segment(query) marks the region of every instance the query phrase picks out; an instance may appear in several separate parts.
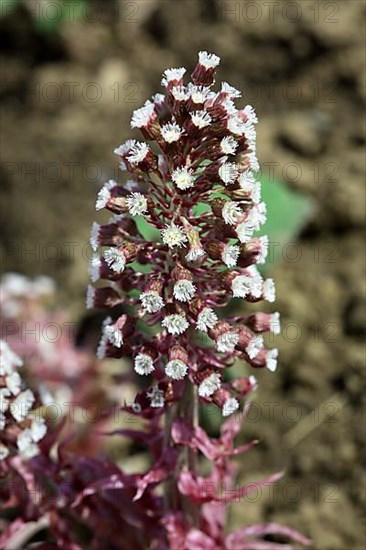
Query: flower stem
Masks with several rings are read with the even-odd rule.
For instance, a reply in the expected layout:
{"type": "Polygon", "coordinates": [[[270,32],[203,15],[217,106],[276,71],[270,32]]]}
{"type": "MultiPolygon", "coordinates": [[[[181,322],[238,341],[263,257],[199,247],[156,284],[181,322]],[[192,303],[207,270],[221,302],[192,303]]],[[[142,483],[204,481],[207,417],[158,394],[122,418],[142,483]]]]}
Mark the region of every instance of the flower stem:
{"type": "MultiPolygon", "coordinates": [[[[197,474],[197,454],[191,449],[186,447],[182,449],[180,457],[178,461],[176,471],[166,481],[164,487],[164,502],[166,511],[178,510],[182,511],[186,521],[191,527],[198,526],[199,516],[199,506],[195,504],[187,497],[182,497],[179,493],[176,481],[180,470],[189,470],[192,474],[197,474]]],[[[187,379],[182,400],[177,407],[167,408],[165,418],[164,441],[164,449],[167,449],[172,444],[171,437],[171,431],[172,425],[175,419],[180,418],[185,419],[191,426],[194,430],[198,425],[199,421],[198,396],[197,388],[187,379]]]]}

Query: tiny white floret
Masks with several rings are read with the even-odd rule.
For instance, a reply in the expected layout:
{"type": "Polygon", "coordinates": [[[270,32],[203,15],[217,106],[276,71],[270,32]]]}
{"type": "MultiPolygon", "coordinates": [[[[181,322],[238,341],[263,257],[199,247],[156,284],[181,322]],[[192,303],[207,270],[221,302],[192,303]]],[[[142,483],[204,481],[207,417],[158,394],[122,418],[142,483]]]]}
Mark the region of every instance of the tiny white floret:
{"type": "Polygon", "coordinates": [[[40,419],[33,419],[32,422],[30,429],[31,437],[33,442],[39,442],[46,435],[47,431],[47,427],[43,418],[38,418],[40,419]]]}
{"type": "Polygon", "coordinates": [[[145,160],[150,151],[149,147],[146,143],[142,142],[138,142],[131,148],[127,157],[127,160],[132,164],[138,164],[145,160]]]}
{"type": "Polygon", "coordinates": [[[216,342],[216,346],[218,351],[224,353],[231,353],[234,351],[237,344],[239,340],[239,336],[237,332],[227,332],[219,336],[216,342]]]}
{"type": "Polygon", "coordinates": [[[233,113],[229,118],[227,124],[227,129],[232,133],[236,135],[241,136],[244,134],[245,128],[245,124],[237,115],[233,113]]]}
{"type": "Polygon", "coordinates": [[[210,88],[205,86],[198,86],[190,84],[189,83],[188,87],[190,94],[191,101],[195,104],[203,104],[207,98],[207,97],[210,92],[210,88]]]}
{"type": "Polygon", "coordinates": [[[119,148],[114,149],[114,153],[120,156],[125,156],[132,148],[137,142],[133,139],[129,139],[118,147],[119,148]]]}
{"type": "Polygon", "coordinates": [[[101,225],[96,222],[93,222],[91,230],[90,239],[90,244],[92,248],[93,252],[97,250],[99,245],[99,233],[101,225]]]}
{"type": "Polygon", "coordinates": [[[185,190],[194,186],[194,182],[195,180],[193,174],[193,170],[186,167],[180,167],[175,169],[172,173],[172,180],[180,190],[185,190]]]}
{"type": "Polygon", "coordinates": [[[219,374],[215,373],[213,373],[204,379],[199,386],[198,391],[199,396],[204,397],[209,397],[215,393],[221,386],[221,382],[219,374]]]}
{"type": "Polygon", "coordinates": [[[29,429],[26,429],[19,433],[17,440],[17,446],[20,454],[25,458],[31,458],[36,455],[39,451],[38,446],[33,443],[31,433],[29,429]]]}
{"type": "Polygon", "coordinates": [[[151,403],[151,407],[156,408],[160,408],[164,406],[164,394],[162,390],[161,390],[156,386],[154,386],[151,391],[146,394],[149,398],[151,403]]]}
{"type": "Polygon", "coordinates": [[[264,235],[259,238],[260,248],[260,254],[257,260],[258,265],[259,264],[264,264],[266,260],[268,253],[269,241],[268,236],[264,235]]]}
{"type": "Polygon", "coordinates": [[[258,119],[254,108],[250,105],[247,105],[243,110],[244,113],[247,118],[247,122],[251,123],[249,124],[254,124],[258,123],[258,119]]]}
{"type": "Polygon", "coordinates": [[[178,359],[176,359],[168,362],[165,368],[165,371],[167,375],[171,378],[175,380],[179,380],[183,379],[186,375],[188,370],[188,366],[182,361],[178,359]]]}
{"type": "Polygon", "coordinates": [[[258,385],[258,383],[256,377],[254,375],[250,375],[249,378],[249,382],[252,387],[252,391],[255,391],[257,389],[258,385]]]}
{"type": "Polygon", "coordinates": [[[196,111],[190,114],[192,122],[197,128],[202,129],[210,125],[212,121],[211,117],[207,111],[202,110],[200,111],[196,111]]]}
{"type": "Polygon", "coordinates": [[[186,279],[183,279],[176,282],[173,289],[173,294],[175,299],[182,302],[186,302],[190,301],[193,297],[196,291],[195,285],[190,281],[186,279]]]}
{"type": "Polygon", "coordinates": [[[276,294],[275,285],[273,279],[269,278],[263,282],[263,298],[270,302],[274,302],[276,298],[276,294]]]}
{"type": "Polygon", "coordinates": [[[10,452],[8,448],[4,445],[1,442],[0,444],[0,461],[4,460],[8,457],[10,452]]]}
{"type": "Polygon", "coordinates": [[[269,350],[267,353],[266,360],[266,368],[272,372],[275,372],[277,368],[278,349],[274,348],[276,349],[269,350]]]}
{"type": "Polygon", "coordinates": [[[237,275],[233,280],[231,286],[233,294],[233,297],[241,298],[245,298],[250,292],[251,288],[251,277],[244,275],[237,275]]]}
{"type": "Polygon", "coordinates": [[[189,99],[190,95],[190,93],[188,89],[183,86],[174,86],[171,90],[171,92],[173,96],[176,101],[185,101],[189,99]]]}
{"type": "Polygon", "coordinates": [[[140,375],[147,375],[154,371],[155,369],[153,365],[153,360],[151,356],[146,354],[140,353],[135,357],[134,364],[134,371],[140,375]]]}
{"type": "Polygon", "coordinates": [[[121,348],[123,345],[123,335],[120,329],[117,327],[113,325],[108,325],[104,327],[104,333],[107,340],[117,348],[121,348]]]}
{"type": "Polygon", "coordinates": [[[194,262],[198,259],[204,256],[205,256],[205,252],[202,247],[198,246],[192,246],[189,251],[185,256],[186,260],[190,262],[194,262]]]}
{"type": "Polygon", "coordinates": [[[164,318],[162,322],[163,327],[171,334],[178,335],[183,333],[189,328],[189,324],[184,315],[178,314],[171,314],[164,318]]]}
{"type": "Polygon", "coordinates": [[[131,122],[131,128],[140,128],[147,127],[154,114],[155,110],[154,108],[154,104],[148,101],[144,106],[134,111],[131,122]]]}
{"type": "Polygon", "coordinates": [[[178,141],[180,137],[181,137],[183,133],[183,129],[176,123],[167,123],[161,127],[161,134],[166,143],[172,143],[178,141]]]}
{"type": "Polygon", "coordinates": [[[132,192],[127,198],[127,204],[129,211],[129,213],[133,216],[146,214],[147,210],[147,201],[146,197],[142,194],[137,192],[132,192]]]}
{"type": "Polygon", "coordinates": [[[186,68],[180,67],[182,68],[174,68],[168,69],[164,71],[163,76],[161,83],[162,85],[166,87],[172,82],[176,81],[180,81],[184,78],[183,77],[186,72],[186,68]]]}
{"type": "Polygon", "coordinates": [[[220,145],[220,147],[223,154],[227,155],[231,155],[235,154],[236,148],[237,150],[238,145],[237,141],[232,137],[234,136],[226,136],[221,140],[220,145]]]}
{"type": "Polygon", "coordinates": [[[255,152],[251,152],[246,155],[246,158],[249,163],[250,166],[253,171],[257,172],[260,170],[260,166],[255,152]]]}
{"type": "Polygon", "coordinates": [[[254,359],[259,353],[263,348],[263,338],[261,335],[257,335],[251,339],[249,343],[246,347],[246,351],[250,359],[254,359]]]}
{"type": "Polygon", "coordinates": [[[199,63],[207,69],[210,69],[215,68],[219,65],[220,61],[220,57],[214,54],[209,53],[206,51],[200,51],[199,54],[199,63]]]}
{"type": "Polygon", "coordinates": [[[236,233],[241,243],[246,243],[251,239],[253,235],[254,229],[253,225],[247,220],[246,220],[241,223],[235,228],[236,233]]]}
{"type": "Polygon", "coordinates": [[[222,254],[222,259],[225,264],[229,267],[233,267],[236,266],[240,253],[240,247],[236,245],[227,245],[229,244],[225,245],[222,254]]]}
{"type": "Polygon", "coordinates": [[[119,273],[123,272],[126,264],[126,260],[125,256],[123,252],[117,248],[112,247],[105,250],[104,254],[104,258],[109,266],[114,272],[119,273]]]}
{"type": "Polygon", "coordinates": [[[4,340],[0,340],[0,375],[11,374],[11,373],[15,367],[22,367],[23,363],[22,359],[15,354],[4,340]]]}
{"type": "Polygon", "coordinates": [[[100,210],[104,208],[107,204],[111,196],[111,190],[116,187],[118,186],[117,182],[113,180],[108,180],[100,190],[98,193],[96,203],[96,210],[100,210]]]}
{"type": "Polygon", "coordinates": [[[88,268],[89,275],[91,279],[92,282],[96,282],[99,279],[100,275],[101,260],[99,256],[97,254],[93,254],[92,258],[90,261],[88,268]]]}
{"type": "Polygon", "coordinates": [[[7,387],[13,395],[17,395],[20,393],[22,382],[21,378],[18,372],[17,371],[13,371],[12,373],[6,376],[5,381],[7,387]]]}
{"type": "Polygon", "coordinates": [[[169,248],[178,247],[182,247],[187,241],[187,237],[185,233],[183,228],[178,226],[172,221],[171,225],[166,225],[165,229],[161,230],[162,239],[164,244],[166,244],[169,248]]]}
{"type": "Polygon", "coordinates": [[[219,169],[219,176],[226,186],[234,183],[238,175],[238,169],[236,165],[233,163],[227,162],[223,164],[222,164],[219,169]]]}
{"type": "Polygon", "coordinates": [[[33,392],[29,388],[19,394],[10,405],[10,411],[15,420],[19,422],[26,418],[34,403],[35,399],[33,392]]]}
{"type": "Polygon", "coordinates": [[[149,313],[155,313],[161,310],[164,306],[164,302],[161,296],[157,292],[153,291],[146,291],[140,295],[140,300],[144,309],[149,313]]]}
{"type": "Polygon", "coordinates": [[[216,323],[217,323],[218,319],[217,315],[216,314],[212,308],[205,307],[199,314],[197,318],[197,329],[203,331],[203,332],[207,332],[207,330],[213,328],[216,323]]]}
{"type": "Polygon", "coordinates": [[[92,285],[88,285],[86,297],[86,307],[87,309],[91,309],[94,307],[95,289],[92,285]]]}
{"type": "Polygon", "coordinates": [[[230,97],[235,99],[241,97],[241,92],[226,82],[223,82],[221,88],[221,92],[225,93],[226,94],[230,97]]]}
{"type": "Polygon", "coordinates": [[[224,404],[222,411],[222,415],[225,417],[229,416],[235,412],[239,407],[239,403],[236,398],[229,398],[224,404]]]}
{"type": "Polygon", "coordinates": [[[233,201],[226,201],[224,207],[223,205],[222,213],[222,217],[224,220],[226,224],[233,225],[237,224],[242,216],[243,216],[243,212],[241,208],[233,201]]]}
{"type": "Polygon", "coordinates": [[[270,330],[273,334],[277,335],[280,334],[281,330],[280,318],[280,314],[279,312],[275,312],[271,315],[270,324],[270,330]]]}

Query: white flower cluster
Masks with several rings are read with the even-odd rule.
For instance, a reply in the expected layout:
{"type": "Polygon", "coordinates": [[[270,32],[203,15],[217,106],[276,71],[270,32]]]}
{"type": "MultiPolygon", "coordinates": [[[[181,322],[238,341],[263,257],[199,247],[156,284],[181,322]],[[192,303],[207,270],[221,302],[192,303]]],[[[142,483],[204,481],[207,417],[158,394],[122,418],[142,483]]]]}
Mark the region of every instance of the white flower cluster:
{"type": "Polygon", "coordinates": [[[108,180],[100,190],[98,193],[97,197],[96,206],[96,210],[100,210],[104,208],[107,204],[110,198],[112,189],[113,189],[117,186],[117,182],[113,180],[108,180]]]}
{"type": "Polygon", "coordinates": [[[182,247],[187,240],[187,237],[182,227],[178,226],[173,222],[169,225],[166,225],[166,228],[161,231],[163,243],[167,245],[170,248],[178,247],[182,247]]]}
{"type": "Polygon", "coordinates": [[[204,397],[209,397],[215,393],[221,386],[221,382],[219,374],[215,373],[213,373],[204,379],[199,386],[198,391],[199,396],[204,397]]]}
{"type": "Polygon", "coordinates": [[[2,318],[14,318],[22,315],[23,308],[28,306],[30,300],[38,301],[52,297],[55,291],[56,286],[54,280],[46,276],[41,276],[31,279],[21,274],[10,272],[2,276],[0,282],[0,292],[1,312],[2,318]]]}
{"type": "Polygon", "coordinates": [[[127,198],[127,202],[129,213],[133,216],[142,215],[147,212],[147,200],[145,196],[137,192],[133,192],[127,198]]]}
{"type": "Polygon", "coordinates": [[[143,353],[139,353],[135,358],[134,363],[134,369],[137,374],[145,376],[149,374],[155,370],[155,369],[153,365],[153,360],[151,356],[143,353]]]}
{"type": "Polygon", "coordinates": [[[185,190],[189,188],[194,186],[194,180],[193,171],[185,166],[184,167],[180,167],[176,169],[172,172],[172,180],[180,190],[185,190]]]}
{"type": "Polygon", "coordinates": [[[126,258],[123,252],[117,248],[111,247],[104,251],[104,258],[109,266],[114,272],[119,273],[123,272],[125,268],[126,262],[126,258]]]}
{"type": "Polygon", "coordinates": [[[232,281],[231,286],[233,297],[244,298],[249,295],[255,298],[260,298],[261,296],[266,300],[270,302],[275,302],[275,284],[272,278],[264,280],[255,265],[253,265],[246,268],[246,275],[237,275],[232,281]]]}
{"type": "Polygon", "coordinates": [[[162,322],[162,326],[166,329],[169,334],[175,335],[179,335],[185,332],[189,328],[189,324],[184,315],[180,314],[171,314],[164,318],[162,322]]]}
{"type": "MultiPolygon", "coordinates": [[[[23,388],[23,382],[17,370],[23,363],[21,359],[13,352],[5,341],[0,341],[0,375],[3,381],[0,387],[0,431],[5,433],[6,427],[16,423],[18,428],[12,431],[16,433],[16,443],[19,455],[25,459],[29,459],[38,454],[39,450],[37,443],[45,436],[47,429],[43,418],[36,418],[31,414],[35,399],[33,392],[29,389],[23,388]]],[[[10,455],[11,449],[3,440],[0,444],[0,461],[5,459],[10,455]]]]}

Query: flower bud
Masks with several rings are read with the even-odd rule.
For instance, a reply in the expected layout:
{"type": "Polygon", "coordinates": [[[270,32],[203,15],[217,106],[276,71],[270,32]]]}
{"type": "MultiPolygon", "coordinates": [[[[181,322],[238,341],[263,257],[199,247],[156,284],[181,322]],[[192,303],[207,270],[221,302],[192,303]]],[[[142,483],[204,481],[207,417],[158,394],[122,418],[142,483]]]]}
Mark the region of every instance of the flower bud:
{"type": "Polygon", "coordinates": [[[131,262],[135,260],[137,256],[138,251],[140,250],[141,246],[134,243],[126,243],[119,247],[113,247],[109,248],[104,251],[104,258],[111,270],[117,273],[120,273],[124,271],[126,264],[131,262]]]}
{"type": "Polygon", "coordinates": [[[119,214],[123,213],[128,211],[127,204],[125,196],[126,193],[121,186],[117,185],[119,184],[113,180],[108,180],[110,181],[106,182],[99,192],[97,196],[96,206],[96,210],[100,210],[104,208],[114,213],[119,214]]]}
{"type": "Polygon", "coordinates": [[[172,378],[174,380],[179,380],[183,379],[186,375],[188,371],[188,356],[186,350],[180,346],[177,345],[172,347],[169,351],[169,361],[165,367],[165,371],[168,377],[172,378]]]}
{"type": "Polygon", "coordinates": [[[199,61],[191,75],[192,80],[195,85],[201,85],[205,86],[210,85],[214,82],[214,78],[216,69],[220,62],[220,58],[214,54],[210,54],[205,51],[201,51],[199,54],[199,61]]]}
{"type": "Polygon", "coordinates": [[[86,305],[87,309],[94,308],[112,308],[121,303],[122,301],[121,297],[117,293],[117,292],[110,287],[96,288],[89,284],[87,292],[86,305]]]}
{"type": "Polygon", "coordinates": [[[266,368],[272,372],[274,372],[277,368],[277,364],[278,350],[275,348],[270,350],[262,349],[253,359],[249,359],[248,361],[252,367],[257,368],[266,368]]]}
{"type": "Polygon", "coordinates": [[[237,394],[238,398],[241,399],[249,393],[257,388],[257,379],[252,375],[248,377],[242,377],[234,379],[230,384],[237,394]]]}
{"type": "Polygon", "coordinates": [[[221,379],[219,373],[213,373],[203,379],[198,388],[198,392],[199,396],[204,398],[212,396],[216,392],[220,389],[221,385],[221,379]]]}
{"type": "Polygon", "coordinates": [[[171,91],[172,87],[179,87],[183,85],[183,77],[186,72],[186,68],[180,67],[182,68],[176,68],[168,69],[164,71],[162,80],[161,84],[171,91]]]}
{"type": "Polygon", "coordinates": [[[213,328],[208,331],[210,338],[216,341],[216,346],[218,351],[222,353],[233,353],[237,344],[239,340],[239,335],[237,330],[233,328],[230,324],[225,321],[218,321],[213,328]]]}
{"type": "Polygon", "coordinates": [[[221,260],[227,267],[234,267],[237,265],[238,259],[240,255],[240,247],[236,245],[226,244],[222,242],[216,241],[210,241],[206,244],[205,249],[210,258],[217,260],[221,260]]]}
{"type": "Polygon", "coordinates": [[[165,305],[162,297],[163,287],[164,287],[163,282],[159,279],[151,279],[148,283],[143,292],[140,296],[140,300],[142,304],[143,309],[148,313],[155,313],[161,310],[165,305]]]}
{"type": "Polygon", "coordinates": [[[154,364],[154,355],[152,350],[143,346],[134,357],[134,369],[137,374],[144,376],[151,374],[155,369],[154,364]]]}
{"type": "Polygon", "coordinates": [[[90,239],[90,245],[95,252],[100,246],[113,246],[117,245],[121,242],[122,234],[121,228],[118,223],[112,223],[103,225],[99,225],[98,223],[94,222],[92,226],[91,234],[90,239]]]}
{"type": "Polygon", "coordinates": [[[196,292],[196,288],[192,281],[193,281],[193,277],[191,272],[187,269],[180,265],[178,265],[172,270],[171,275],[172,280],[174,284],[173,290],[173,294],[175,299],[181,302],[188,302],[192,299],[196,292]]]}
{"type": "Polygon", "coordinates": [[[187,261],[192,262],[198,264],[202,262],[206,253],[203,248],[199,237],[199,233],[193,228],[185,218],[182,218],[182,222],[186,232],[187,237],[189,244],[189,251],[185,257],[187,261]]]}
{"type": "Polygon", "coordinates": [[[274,334],[279,334],[281,329],[280,324],[280,315],[278,312],[270,313],[256,312],[245,319],[245,324],[257,333],[270,332],[274,334]]]}
{"type": "Polygon", "coordinates": [[[251,239],[248,243],[243,244],[240,248],[240,253],[238,261],[238,265],[241,267],[247,267],[257,263],[262,264],[264,263],[268,253],[268,239],[267,235],[262,237],[256,238],[251,239]]]}
{"type": "Polygon", "coordinates": [[[147,101],[144,106],[134,111],[131,122],[131,128],[138,128],[146,139],[156,139],[159,135],[159,124],[157,120],[157,116],[155,103],[150,102],[152,101],[147,101]]]}

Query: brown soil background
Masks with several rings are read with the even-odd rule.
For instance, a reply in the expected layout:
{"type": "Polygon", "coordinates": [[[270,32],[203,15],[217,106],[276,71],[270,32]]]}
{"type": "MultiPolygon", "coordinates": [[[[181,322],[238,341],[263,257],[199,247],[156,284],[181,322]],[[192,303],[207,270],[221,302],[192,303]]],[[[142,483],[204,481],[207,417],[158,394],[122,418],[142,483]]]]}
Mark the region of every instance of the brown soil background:
{"type": "Polygon", "coordinates": [[[3,184],[1,189],[2,271],[19,271],[29,275],[42,273],[56,277],[61,291],[60,301],[73,309],[75,317],[82,316],[85,290],[88,281],[86,251],[90,226],[95,217],[94,204],[96,189],[117,170],[112,149],[130,135],[129,116],[159,87],[160,73],[168,66],[192,67],[200,49],[216,52],[222,59],[219,80],[226,80],[243,90],[243,103],[252,103],[259,113],[258,152],[265,172],[273,165],[275,176],[311,196],[316,204],[311,219],[296,241],[296,251],[284,248],[281,260],[269,268],[278,285],[277,309],[281,312],[286,334],[277,338],[281,360],[277,374],[259,373],[259,388],[242,436],[259,438],[263,443],[243,459],[241,481],[263,477],[266,473],[286,468],[286,478],[271,491],[232,509],[232,523],[236,524],[273,519],[297,528],[312,538],[314,550],[365,549],[362,507],[364,500],[364,476],[361,464],[365,424],[362,412],[363,336],[365,307],[364,280],[364,131],[362,110],[365,98],[364,79],[365,3],[361,0],[326,2],[262,2],[230,1],[136,1],[130,2],[92,2],[91,10],[77,22],[67,23],[55,34],[43,34],[35,29],[28,11],[22,6],[12,15],[0,21],[3,38],[2,64],[1,143],[3,184]]]}

